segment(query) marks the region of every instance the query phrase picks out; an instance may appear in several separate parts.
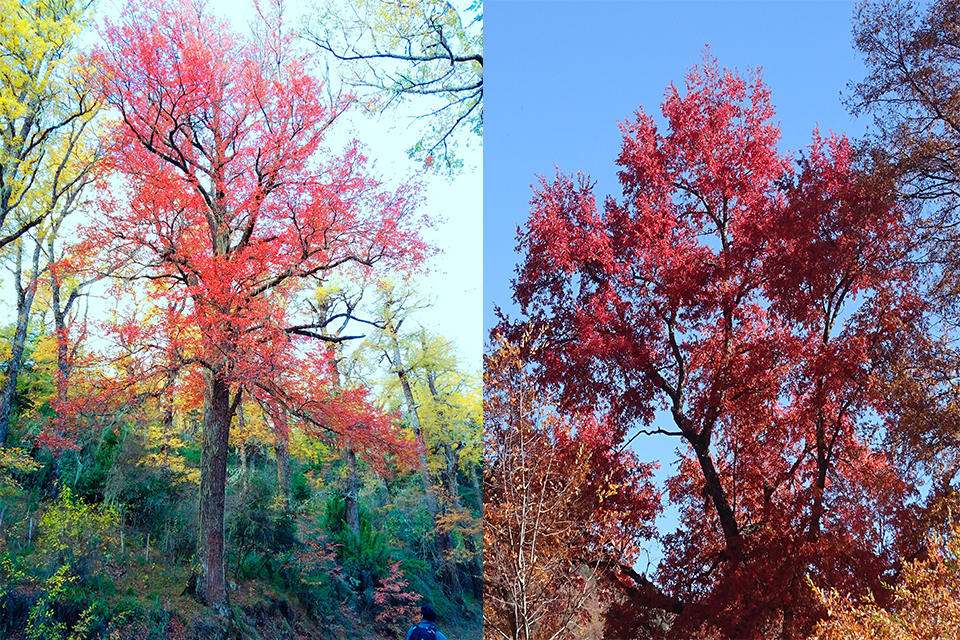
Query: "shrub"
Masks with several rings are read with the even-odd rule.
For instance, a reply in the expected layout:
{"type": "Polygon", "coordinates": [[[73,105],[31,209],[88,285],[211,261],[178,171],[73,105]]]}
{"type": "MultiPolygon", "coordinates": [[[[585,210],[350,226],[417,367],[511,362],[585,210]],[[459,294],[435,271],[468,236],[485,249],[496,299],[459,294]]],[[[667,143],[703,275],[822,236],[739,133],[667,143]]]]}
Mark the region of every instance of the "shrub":
{"type": "Polygon", "coordinates": [[[120,518],[116,510],[108,506],[102,505],[98,507],[86,504],[74,497],[69,487],[63,487],[56,502],[46,509],[41,517],[37,547],[38,554],[58,565],[73,564],[78,573],[85,573],[91,564],[102,561],[118,532],[120,518]]]}

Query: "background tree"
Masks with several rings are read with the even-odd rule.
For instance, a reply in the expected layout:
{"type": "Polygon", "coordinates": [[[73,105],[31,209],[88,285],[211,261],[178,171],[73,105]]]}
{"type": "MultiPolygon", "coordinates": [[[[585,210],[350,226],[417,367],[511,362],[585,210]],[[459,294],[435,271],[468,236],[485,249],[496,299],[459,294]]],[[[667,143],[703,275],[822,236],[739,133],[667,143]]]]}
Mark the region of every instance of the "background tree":
{"type": "Polygon", "coordinates": [[[900,573],[897,584],[892,587],[892,602],[886,607],[879,607],[871,595],[862,602],[856,602],[834,590],[827,592],[817,590],[831,616],[818,625],[810,640],[840,640],[845,638],[913,640],[954,637],[960,632],[960,600],[957,596],[960,585],[960,573],[957,568],[960,557],[960,541],[955,527],[949,536],[935,536],[930,539],[929,555],[926,559],[907,562],[900,573]]]}
{"type": "Polygon", "coordinates": [[[363,346],[389,367],[390,375],[384,384],[390,396],[400,398],[401,413],[412,430],[418,456],[418,469],[428,510],[434,522],[436,561],[443,584],[452,597],[460,597],[466,582],[479,599],[481,562],[474,540],[478,532],[478,520],[462,505],[459,478],[459,456],[477,458],[480,432],[476,408],[469,398],[468,383],[457,367],[453,354],[444,351],[442,340],[433,344],[422,330],[412,326],[414,313],[427,307],[410,282],[395,283],[385,280],[378,283],[377,309],[373,314],[380,329],[370,336],[363,346]],[[454,384],[448,393],[442,393],[443,377],[454,384]],[[458,566],[465,559],[470,567],[462,576],[458,566]],[[457,399],[456,387],[462,385],[464,394],[457,399]],[[463,547],[457,544],[458,536],[463,542],[463,547]]]}
{"type": "Polygon", "coordinates": [[[855,115],[872,115],[877,131],[867,140],[880,168],[892,176],[904,201],[912,208],[917,261],[928,281],[924,293],[931,302],[931,335],[914,348],[897,349],[884,372],[888,395],[899,408],[896,428],[888,430],[890,447],[903,462],[914,466],[930,484],[913,536],[915,549],[905,551],[908,558],[923,552],[928,531],[946,534],[950,528],[948,513],[957,505],[958,435],[956,391],[958,376],[955,331],[960,321],[960,239],[956,231],[960,177],[960,112],[958,108],[960,59],[956,48],[960,25],[960,4],[941,1],[924,4],[892,2],[866,2],[858,7],[853,20],[854,45],[863,58],[869,75],[854,85],[846,103],[855,115]]]}
{"type": "Polygon", "coordinates": [[[494,335],[495,345],[484,362],[484,531],[484,638],[526,639],[572,637],[575,625],[589,623],[588,600],[599,598],[603,576],[636,561],[642,540],[653,536],[652,523],[660,501],[649,482],[652,466],[639,464],[633,454],[612,443],[603,424],[587,415],[568,420],[559,415],[527,371],[528,362],[549,346],[528,326],[516,344],[494,335]]]}
{"type": "MultiPolygon", "coordinates": [[[[939,213],[927,222],[942,233],[949,229],[937,222],[949,223],[957,206],[956,189],[960,167],[957,142],[960,137],[960,114],[957,110],[956,99],[960,91],[957,73],[960,63],[956,48],[958,33],[958,3],[951,1],[938,1],[923,5],[897,0],[877,2],[865,2],[859,5],[853,19],[854,46],[862,56],[869,73],[865,79],[853,85],[846,103],[855,115],[872,115],[877,128],[873,141],[875,150],[894,164],[904,196],[937,205],[927,208],[925,214],[939,213]]],[[[940,239],[952,242],[949,236],[940,239]]]]}
{"type": "Polygon", "coordinates": [[[120,24],[106,23],[105,47],[94,52],[104,99],[120,113],[121,123],[111,152],[114,167],[128,178],[131,200],[106,210],[103,226],[91,231],[91,240],[127,261],[129,273],[158,282],[151,295],[170,300],[177,314],[163,320],[192,330],[178,346],[184,365],[195,368],[203,380],[204,393],[197,596],[220,611],[228,604],[223,572],[225,487],[230,424],[244,392],[267,396],[294,415],[336,433],[352,432],[355,442],[379,448],[385,441],[371,429],[359,429],[355,411],[333,394],[328,368],[307,365],[300,337],[305,325],[292,315],[291,301],[298,290],[337,268],[408,267],[425,256],[411,209],[417,201],[412,187],[389,192],[367,174],[361,150],[353,144],[340,156],[323,161],[317,156],[325,131],[347,104],[321,104],[321,83],[312,75],[310,57],[295,50],[290,36],[283,33],[279,12],[261,16],[273,37],[246,40],[235,36],[199,5],[156,2],[127,6],[120,24]],[[339,416],[331,410],[332,402],[344,408],[339,416]]]}
{"type": "Polygon", "coordinates": [[[483,122],[483,75],[482,0],[475,0],[467,10],[467,19],[446,1],[382,2],[364,0],[345,4],[329,1],[305,26],[306,37],[338,62],[343,72],[343,81],[353,87],[372,91],[371,103],[375,109],[385,110],[417,95],[432,107],[418,118],[427,120],[423,137],[408,151],[411,157],[429,162],[440,161],[450,171],[462,165],[455,153],[458,138],[462,138],[464,129],[481,138],[483,122]]]}
{"type": "Polygon", "coordinates": [[[777,627],[787,638],[805,634],[822,614],[804,580],[864,593],[896,559],[884,542],[908,492],[901,472],[869,436],[886,408],[875,373],[876,362],[906,335],[904,326],[922,324],[919,301],[911,284],[906,224],[881,176],[857,168],[849,145],[844,138],[814,139],[796,175],[776,149],[778,135],[767,90],[758,75],[745,80],[706,56],[705,64],[688,72],[685,96],[671,85],[661,106],[669,129],[664,135],[642,110],[621,126],[625,137],[619,163],[623,197],[597,209],[588,179],[559,176],[552,184],[541,179],[519,247],[523,255],[514,297],[552,346],[536,354],[538,384],[556,394],[563,412],[607,407],[616,442],[633,429],[680,439],[678,473],[666,482],[671,500],[680,507],[680,529],[664,538],[668,553],[657,574],[664,589],[684,603],[670,633],[680,636],[711,632],[734,637],[759,637],[777,627]]]}
{"type": "Polygon", "coordinates": [[[0,249],[41,223],[47,212],[42,207],[25,210],[20,206],[32,199],[31,191],[51,147],[64,148],[57,143],[58,131],[77,119],[88,117],[96,106],[76,66],[74,37],[89,17],[90,2],[85,0],[64,2],[4,0],[3,12],[7,17],[0,29],[0,46],[3,52],[3,82],[0,86],[0,118],[3,124],[0,164],[0,249]]]}

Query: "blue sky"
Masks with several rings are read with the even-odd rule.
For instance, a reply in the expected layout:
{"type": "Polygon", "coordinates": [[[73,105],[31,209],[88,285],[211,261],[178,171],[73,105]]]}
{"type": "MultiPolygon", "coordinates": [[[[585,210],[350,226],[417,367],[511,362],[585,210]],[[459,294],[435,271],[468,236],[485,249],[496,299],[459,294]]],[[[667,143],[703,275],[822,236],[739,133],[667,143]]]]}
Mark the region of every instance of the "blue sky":
{"type": "MultiPolygon", "coordinates": [[[[486,113],[484,148],[483,264],[484,336],[495,322],[493,307],[498,305],[515,317],[508,286],[516,265],[516,227],[524,223],[537,174],[555,175],[555,166],[567,173],[582,171],[598,183],[594,191],[600,203],[607,194],[620,195],[614,161],[622,144],[617,122],[632,117],[639,105],[663,123],[659,105],[671,80],[682,91],[686,69],[701,62],[706,44],[721,66],[745,72],[759,67],[780,121],[781,151],[797,151],[808,145],[814,127],[858,137],[867,129],[868,119],[851,117],[841,102],[849,82],[861,80],[866,72],[853,48],[851,34],[852,2],[512,2],[489,0],[485,3],[486,113]]],[[[670,471],[677,439],[664,436],[640,437],[634,442],[641,459],[661,461],[661,478],[670,471]]],[[[660,524],[661,530],[675,528],[675,520],[668,511],[660,524]]],[[[653,567],[660,557],[657,547],[650,549],[653,567]]]]}

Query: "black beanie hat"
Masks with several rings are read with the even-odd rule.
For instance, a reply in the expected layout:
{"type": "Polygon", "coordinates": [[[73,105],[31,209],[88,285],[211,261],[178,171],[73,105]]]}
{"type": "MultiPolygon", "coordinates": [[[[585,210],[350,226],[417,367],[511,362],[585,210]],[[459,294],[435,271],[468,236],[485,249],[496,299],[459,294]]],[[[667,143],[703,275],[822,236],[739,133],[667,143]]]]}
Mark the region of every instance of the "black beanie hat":
{"type": "Polygon", "coordinates": [[[428,621],[435,622],[436,620],[436,612],[428,605],[421,605],[421,613],[422,617],[428,621]]]}

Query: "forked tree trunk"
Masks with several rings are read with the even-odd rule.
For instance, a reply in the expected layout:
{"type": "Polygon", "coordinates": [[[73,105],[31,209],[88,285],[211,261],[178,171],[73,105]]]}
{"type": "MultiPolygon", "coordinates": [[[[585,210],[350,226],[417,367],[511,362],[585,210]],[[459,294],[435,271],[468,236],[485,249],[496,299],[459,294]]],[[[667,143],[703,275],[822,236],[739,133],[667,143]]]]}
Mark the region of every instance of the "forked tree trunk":
{"type": "Polygon", "coordinates": [[[230,422],[230,387],[220,373],[204,371],[206,385],[200,483],[200,530],[196,571],[195,593],[198,600],[221,614],[225,613],[229,603],[226,589],[224,565],[224,518],[226,477],[230,422]]]}

